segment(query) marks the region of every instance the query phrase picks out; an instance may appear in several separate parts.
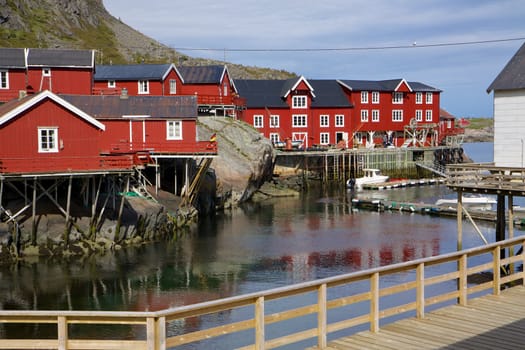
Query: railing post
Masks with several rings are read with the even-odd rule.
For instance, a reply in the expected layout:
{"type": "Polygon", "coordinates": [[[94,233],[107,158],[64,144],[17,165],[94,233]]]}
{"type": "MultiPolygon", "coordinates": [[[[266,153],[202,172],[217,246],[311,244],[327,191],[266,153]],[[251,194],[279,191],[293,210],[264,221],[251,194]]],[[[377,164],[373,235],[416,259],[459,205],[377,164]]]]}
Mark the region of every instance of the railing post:
{"type": "Polygon", "coordinates": [[[463,255],[462,254],[458,263],[459,272],[458,285],[459,301],[459,305],[463,305],[463,306],[467,305],[468,301],[467,290],[467,276],[468,278],[467,269],[467,256],[468,255],[464,254],[463,255]]]}
{"type": "Polygon", "coordinates": [[[499,245],[493,249],[493,294],[495,295],[499,295],[500,293],[500,276],[501,278],[500,269],[500,265],[501,249],[499,245]]]}
{"type": "Polygon", "coordinates": [[[425,282],[424,267],[424,263],[419,263],[416,269],[416,317],[419,319],[424,318],[425,310],[425,282]]]}
{"type": "Polygon", "coordinates": [[[65,316],[58,316],[57,328],[58,332],[58,349],[61,350],[66,350],[67,348],[68,336],[68,331],[67,320],[65,316]]]}
{"type": "Polygon", "coordinates": [[[322,349],[326,348],[327,344],[327,288],[326,284],[321,284],[318,289],[318,348],[322,349]]]}
{"type": "Polygon", "coordinates": [[[166,318],[164,317],[159,317],[156,322],[156,349],[161,350],[165,350],[166,348],[166,318]]]}
{"type": "Polygon", "coordinates": [[[370,331],[374,333],[379,332],[379,274],[380,273],[376,272],[371,275],[370,280],[370,331]]]}
{"type": "Polygon", "coordinates": [[[265,350],[265,314],[264,301],[264,297],[258,297],[255,304],[255,350],[265,350]]]}
{"type": "Polygon", "coordinates": [[[156,334],[155,327],[156,325],[155,318],[151,317],[147,317],[146,322],[146,332],[147,350],[156,350],[156,334]]]}

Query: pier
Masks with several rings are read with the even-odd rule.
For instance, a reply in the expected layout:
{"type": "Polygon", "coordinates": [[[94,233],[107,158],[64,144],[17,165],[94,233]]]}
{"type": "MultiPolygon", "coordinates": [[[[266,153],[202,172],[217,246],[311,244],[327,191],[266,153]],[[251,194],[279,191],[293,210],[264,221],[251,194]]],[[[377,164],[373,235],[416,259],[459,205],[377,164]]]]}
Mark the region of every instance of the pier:
{"type": "MultiPolygon", "coordinates": [[[[524,307],[523,298],[525,294],[523,266],[525,255],[502,254],[503,251],[517,251],[525,242],[525,237],[518,237],[474,248],[445,254],[302,283],[284,287],[158,311],[120,311],[0,310],[0,349],[94,349],[159,349],[176,348],[190,343],[206,348],[205,341],[215,338],[243,336],[244,344],[237,348],[262,350],[277,348],[291,344],[310,349],[353,349],[352,343],[363,349],[362,339],[367,337],[370,348],[383,348],[380,342],[390,343],[394,328],[405,335],[396,341],[418,348],[439,348],[441,344],[476,344],[482,340],[487,341],[488,334],[495,334],[485,348],[501,348],[515,338],[508,329],[521,332],[524,307]],[[56,329],[55,337],[43,339],[13,339],[6,336],[5,327],[18,324],[46,325],[56,329]],[[194,321],[202,317],[221,317],[221,326],[206,327],[194,321]],[[102,324],[104,332],[90,333],[88,337],[78,335],[78,327],[91,327],[102,324]],[[438,318],[444,323],[453,324],[456,329],[444,333],[442,324],[431,323],[438,318]],[[480,322],[479,328],[467,325],[472,315],[480,322]],[[476,318],[477,305],[491,303],[491,308],[480,309],[476,318]],[[109,330],[125,326],[126,332],[113,334],[109,330]],[[130,338],[132,328],[138,330],[138,338],[130,338]],[[440,342],[436,340],[436,334],[442,334],[440,342]],[[111,334],[111,339],[105,338],[104,334],[111,334]],[[433,288],[444,284],[447,288],[433,288]],[[396,280],[395,275],[404,277],[396,280]]],[[[411,348],[407,345],[396,348],[411,348]]]]}

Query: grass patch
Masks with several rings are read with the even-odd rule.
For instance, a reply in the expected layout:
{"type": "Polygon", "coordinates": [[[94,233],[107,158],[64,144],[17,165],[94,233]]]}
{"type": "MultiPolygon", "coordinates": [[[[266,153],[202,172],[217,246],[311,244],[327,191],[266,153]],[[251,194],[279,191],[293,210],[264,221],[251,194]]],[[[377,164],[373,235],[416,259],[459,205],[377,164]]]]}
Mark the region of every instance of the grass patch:
{"type": "Polygon", "coordinates": [[[491,118],[469,118],[468,120],[470,123],[468,127],[466,128],[473,129],[482,129],[493,126],[493,119],[491,118]]]}

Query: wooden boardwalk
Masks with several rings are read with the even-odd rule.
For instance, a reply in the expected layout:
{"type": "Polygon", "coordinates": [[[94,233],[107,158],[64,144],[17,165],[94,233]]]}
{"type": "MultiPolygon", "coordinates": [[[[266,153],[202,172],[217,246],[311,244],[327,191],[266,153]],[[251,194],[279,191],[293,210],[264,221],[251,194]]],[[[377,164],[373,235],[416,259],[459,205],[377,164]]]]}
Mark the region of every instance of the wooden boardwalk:
{"type": "Polygon", "coordinates": [[[393,349],[397,350],[412,349],[506,349],[513,350],[525,348],[525,287],[519,286],[503,290],[500,295],[488,295],[470,300],[467,306],[454,305],[427,313],[423,319],[412,318],[406,319],[383,326],[377,333],[365,331],[343,338],[328,342],[328,350],[336,349],[341,350],[352,349],[393,349]]]}

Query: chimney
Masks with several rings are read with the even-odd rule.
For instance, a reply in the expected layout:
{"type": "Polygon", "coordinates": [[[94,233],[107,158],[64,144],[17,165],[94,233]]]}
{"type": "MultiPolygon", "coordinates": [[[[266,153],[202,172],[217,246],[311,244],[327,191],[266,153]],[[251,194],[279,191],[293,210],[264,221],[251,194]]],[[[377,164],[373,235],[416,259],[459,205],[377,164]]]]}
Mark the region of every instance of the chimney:
{"type": "Polygon", "coordinates": [[[122,88],[121,92],[120,99],[128,99],[128,92],[126,88],[122,88]]]}

